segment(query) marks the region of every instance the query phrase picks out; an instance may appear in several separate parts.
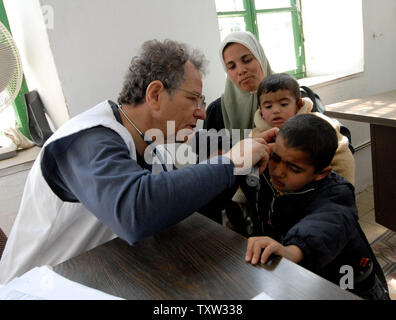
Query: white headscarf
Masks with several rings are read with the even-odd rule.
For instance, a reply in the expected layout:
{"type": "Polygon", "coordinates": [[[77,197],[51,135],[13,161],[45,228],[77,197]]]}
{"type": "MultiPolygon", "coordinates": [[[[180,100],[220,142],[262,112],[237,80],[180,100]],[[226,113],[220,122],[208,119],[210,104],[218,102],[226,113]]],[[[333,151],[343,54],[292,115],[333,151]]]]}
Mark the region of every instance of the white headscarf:
{"type": "MultiPolygon", "coordinates": [[[[246,92],[241,90],[233,83],[231,79],[227,76],[224,93],[221,98],[221,105],[225,128],[230,129],[241,129],[241,139],[244,138],[243,131],[245,129],[252,129],[254,124],[253,120],[255,112],[258,107],[256,92],[246,92]]],[[[244,46],[251,51],[260,64],[265,77],[273,73],[261,45],[253,34],[249,32],[235,32],[228,35],[222,42],[219,49],[220,58],[222,62],[225,71],[227,72],[223,57],[223,51],[225,46],[229,43],[238,43],[244,46]]]]}

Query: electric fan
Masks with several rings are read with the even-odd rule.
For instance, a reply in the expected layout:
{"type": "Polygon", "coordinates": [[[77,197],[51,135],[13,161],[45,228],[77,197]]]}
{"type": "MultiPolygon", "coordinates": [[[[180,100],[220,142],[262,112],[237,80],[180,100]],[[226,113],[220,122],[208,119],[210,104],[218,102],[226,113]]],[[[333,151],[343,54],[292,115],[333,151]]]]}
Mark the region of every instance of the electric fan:
{"type": "MultiPolygon", "coordinates": [[[[23,75],[19,53],[10,33],[4,25],[0,21],[0,113],[6,110],[14,101],[21,87],[23,75]]],[[[0,142],[0,160],[15,156],[17,147],[11,140],[3,136],[0,142]]]]}

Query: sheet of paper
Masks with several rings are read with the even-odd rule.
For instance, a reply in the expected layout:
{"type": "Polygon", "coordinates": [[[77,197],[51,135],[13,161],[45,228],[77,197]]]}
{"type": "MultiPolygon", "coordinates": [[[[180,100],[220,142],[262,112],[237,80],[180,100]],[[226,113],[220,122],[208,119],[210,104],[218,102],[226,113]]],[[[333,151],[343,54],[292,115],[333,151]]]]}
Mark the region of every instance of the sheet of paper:
{"type": "Polygon", "coordinates": [[[69,280],[56,273],[48,266],[43,266],[41,267],[36,267],[23,275],[12,280],[6,285],[0,287],[0,300],[122,300],[121,298],[114,296],[69,280]]]}
{"type": "Polygon", "coordinates": [[[273,298],[268,295],[264,292],[261,292],[261,293],[251,299],[252,300],[274,300],[273,298]]]}

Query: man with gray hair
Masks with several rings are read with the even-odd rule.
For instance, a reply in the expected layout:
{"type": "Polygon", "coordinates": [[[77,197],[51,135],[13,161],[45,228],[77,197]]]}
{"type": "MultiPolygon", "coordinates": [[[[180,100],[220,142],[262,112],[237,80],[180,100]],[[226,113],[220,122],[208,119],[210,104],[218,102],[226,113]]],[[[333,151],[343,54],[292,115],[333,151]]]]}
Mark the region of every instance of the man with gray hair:
{"type": "Polygon", "coordinates": [[[18,214],[8,240],[0,265],[0,283],[4,283],[36,266],[57,264],[119,236],[130,244],[153,234],[186,218],[224,191],[235,184],[235,175],[240,168],[247,169],[260,161],[263,170],[268,160],[269,148],[266,141],[274,138],[276,131],[267,132],[258,138],[242,141],[222,157],[178,170],[172,170],[172,165],[164,161],[166,154],[157,143],[168,143],[183,131],[186,136],[195,128],[197,120],[206,118],[201,76],[204,64],[204,57],[196,51],[191,52],[186,45],[169,40],[161,41],[153,40],[143,44],[141,54],[133,58],[117,103],[105,101],[71,119],[56,131],[44,145],[29,174],[18,214]],[[146,150],[154,151],[149,162],[146,150]]]}

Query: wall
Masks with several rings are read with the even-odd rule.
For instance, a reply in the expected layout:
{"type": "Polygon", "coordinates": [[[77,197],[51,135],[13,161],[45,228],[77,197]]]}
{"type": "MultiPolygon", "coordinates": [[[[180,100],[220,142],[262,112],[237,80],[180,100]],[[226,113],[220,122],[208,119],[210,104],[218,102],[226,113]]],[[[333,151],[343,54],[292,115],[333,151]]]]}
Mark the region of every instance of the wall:
{"type": "Polygon", "coordinates": [[[359,77],[327,85],[318,89],[326,102],[331,103],[350,98],[358,97],[393,90],[396,88],[396,75],[394,68],[396,61],[396,1],[392,0],[383,0],[377,1],[363,0],[364,55],[365,61],[363,74],[359,77]]]}
{"type": "MultiPolygon", "coordinates": [[[[224,87],[224,72],[220,63],[217,50],[220,41],[214,0],[148,0],[144,1],[114,0],[5,0],[6,7],[14,7],[15,18],[10,22],[11,28],[18,27],[23,30],[17,44],[22,46],[27,53],[24,64],[33,70],[33,74],[28,81],[29,88],[37,87],[46,98],[45,103],[53,116],[59,117],[57,125],[68,117],[67,111],[72,117],[104,99],[116,99],[122,84],[123,77],[131,58],[137,51],[143,41],[153,38],[163,39],[170,38],[184,42],[202,50],[210,62],[208,75],[204,79],[204,90],[208,103],[220,95],[224,87]],[[41,5],[53,8],[54,18],[53,29],[46,29],[43,36],[43,18],[39,9],[41,5]]],[[[333,82],[314,87],[326,104],[396,89],[396,74],[393,69],[396,62],[396,0],[384,0],[378,1],[362,0],[362,9],[364,40],[364,71],[356,77],[333,82]]],[[[369,148],[355,153],[357,165],[357,189],[361,190],[371,182],[371,162],[369,148]]],[[[356,146],[369,140],[369,125],[341,120],[351,129],[353,141],[356,146]]],[[[327,17],[328,23],[340,23],[336,11],[333,17],[327,17]]],[[[335,52],[341,48],[334,47],[335,52]]]]}
{"type": "MultiPolygon", "coordinates": [[[[315,89],[320,95],[326,104],[334,103],[342,100],[364,96],[379,93],[396,89],[396,74],[394,71],[394,66],[396,62],[396,41],[396,2],[393,0],[382,0],[380,1],[362,0],[363,18],[364,40],[364,71],[356,77],[351,78],[316,86],[315,89]]],[[[355,145],[365,142],[369,138],[368,125],[362,125],[357,127],[354,135],[357,139],[355,145]],[[359,130],[364,130],[365,134],[359,133],[359,130]]],[[[353,125],[353,122],[347,122],[353,125]]]]}
{"type": "Polygon", "coordinates": [[[220,37],[218,30],[217,20],[214,1],[210,0],[197,1],[193,0],[150,0],[140,1],[118,0],[71,0],[67,1],[59,0],[41,0],[41,3],[53,7],[55,17],[53,30],[49,30],[48,35],[49,41],[71,117],[106,99],[116,100],[123,82],[123,78],[131,59],[144,41],[155,38],[161,40],[167,38],[187,43],[192,47],[201,49],[210,62],[208,73],[204,80],[204,86],[203,91],[209,102],[219,96],[224,82],[224,74],[218,57],[217,50],[220,37]]]}
{"type": "Polygon", "coordinates": [[[304,35],[304,39],[305,57],[308,77],[345,73],[353,73],[362,71],[364,62],[363,51],[362,0],[301,0],[304,35]]]}
{"type": "Polygon", "coordinates": [[[212,101],[220,95],[224,86],[225,76],[217,52],[218,45],[220,38],[214,1],[210,0],[149,0],[141,1],[119,0],[5,0],[6,10],[10,16],[10,24],[18,46],[23,56],[23,66],[25,70],[29,90],[38,89],[49,112],[55,120],[55,127],[58,127],[69,118],[87,109],[105,99],[117,99],[130,61],[144,41],[155,38],[161,40],[168,38],[187,43],[192,47],[201,49],[210,62],[204,82],[203,91],[208,101],[212,101]],[[43,17],[42,8],[54,15],[50,27],[46,26],[48,15],[43,17]]]}
{"type": "MultiPolygon", "coordinates": [[[[349,78],[339,81],[333,82],[314,87],[326,105],[348,99],[362,97],[373,94],[394,90],[396,89],[396,75],[395,71],[396,59],[396,1],[392,0],[382,0],[378,1],[366,0],[362,0],[363,27],[364,33],[364,71],[356,77],[349,78]]],[[[367,148],[360,151],[355,154],[356,164],[356,182],[357,190],[361,191],[368,185],[372,183],[371,156],[370,152],[367,148]]],[[[339,120],[351,129],[353,142],[354,146],[358,146],[363,143],[370,140],[369,125],[345,120],[339,120]]],[[[334,24],[339,23],[336,14],[333,18],[334,24]]],[[[334,48],[335,51],[341,48],[334,48]]]]}

